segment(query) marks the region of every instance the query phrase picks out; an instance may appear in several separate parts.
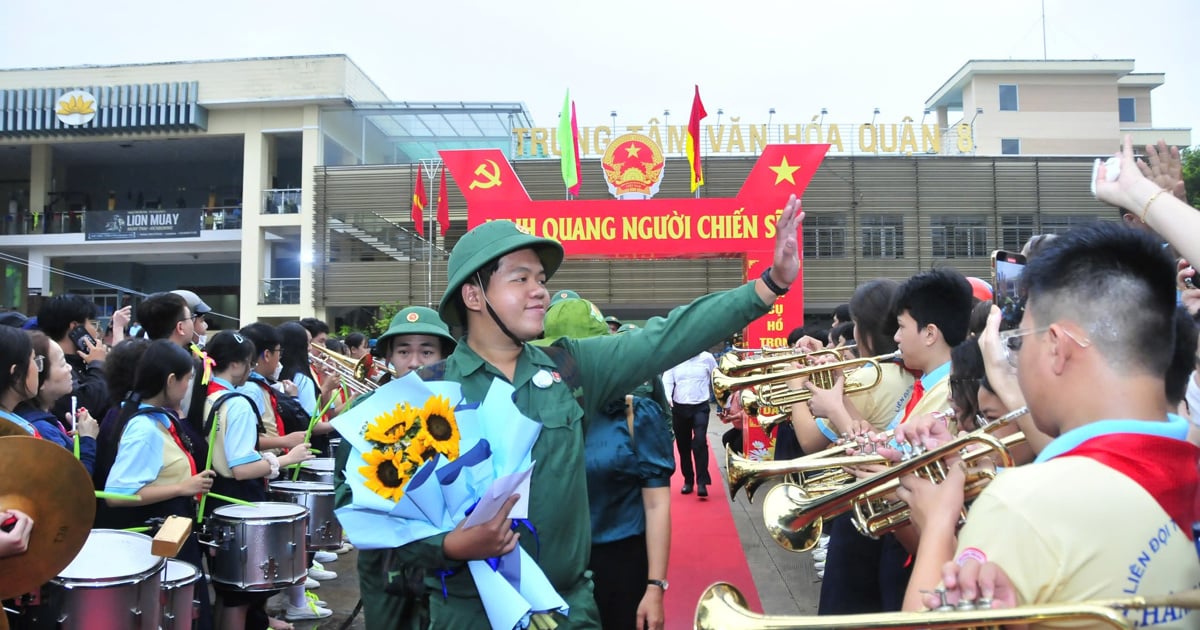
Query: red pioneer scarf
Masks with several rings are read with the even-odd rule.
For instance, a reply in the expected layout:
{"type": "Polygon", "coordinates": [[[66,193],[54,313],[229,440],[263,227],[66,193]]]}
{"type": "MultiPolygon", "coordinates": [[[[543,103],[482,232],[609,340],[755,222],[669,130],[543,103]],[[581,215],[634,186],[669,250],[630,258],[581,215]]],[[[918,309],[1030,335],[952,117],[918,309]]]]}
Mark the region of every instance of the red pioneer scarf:
{"type": "Polygon", "coordinates": [[[1162,436],[1128,433],[1116,433],[1090,438],[1059,457],[1080,456],[1090,458],[1128,477],[1148,492],[1185,534],[1189,540],[1193,540],[1192,525],[1196,518],[1195,504],[1200,475],[1197,468],[1197,461],[1200,457],[1200,448],[1186,441],[1162,436]]]}

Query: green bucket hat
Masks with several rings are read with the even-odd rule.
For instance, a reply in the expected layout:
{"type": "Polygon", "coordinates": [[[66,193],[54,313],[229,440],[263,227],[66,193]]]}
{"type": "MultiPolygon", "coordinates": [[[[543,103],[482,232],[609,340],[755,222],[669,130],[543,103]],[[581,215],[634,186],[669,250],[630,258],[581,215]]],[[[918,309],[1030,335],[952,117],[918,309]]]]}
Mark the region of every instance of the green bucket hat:
{"type": "Polygon", "coordinates": [[[456,340],[451,336],[448,326],[442,321],[437,312],[427,307],[412,306],[399,311],[392,319],[386,332],[377,339],[377,345],[385,347],[391,338],[404,335],[427,335],[437,337],[450,343],[445,347],[448,353],[453,350],[456,345],[456,340]]]}
{"type": "Polygon", "coordinates": [[[620,326],[617,331],[618,334],[627,332],[638,329],[640,327],[636,324],[631,323],[627,323],[620,326]]]}
{"type": "Polygon", "coordinates": [[[560,301],[549,308],[544,319],[545,329],[544,338],[530,342],[535,345],[546,346],[563,337],[578,339],[607,335],[609,330],[599,309],[586,299],[578,298],[569,298],[560,301]]]}
{"type": "Polygon", "coordinates": [[[470,276],[490,262],[515,251],[528,248],[535,251],[543,265],[547,280],[555,273],[561,264],[564,254],[561,244],[556,240],[534,236],[513,222],[506,220],[497,220],[484,223],[467,232],[457,243],[451,252],[447,266],[448,284],[437,311],[444,322],[450,326],[462,324],[454,306],[454,297],[458,295],[462,286],[470,276]]]}
{"type": "Polygon", "coordinates": [[[561,290],[554,293],[552,296],[550,304],[552,306],[563,300],[572,299],[581,299],[581,297],[575,292],[571,290],[561,290]]]}
{"type": "Polygon", "coordinates": [[[622,322],[614,316],[609,316],[605,317],[604,322],[610,324],[616,323],[618,327],[621,326],[622,322]]]}

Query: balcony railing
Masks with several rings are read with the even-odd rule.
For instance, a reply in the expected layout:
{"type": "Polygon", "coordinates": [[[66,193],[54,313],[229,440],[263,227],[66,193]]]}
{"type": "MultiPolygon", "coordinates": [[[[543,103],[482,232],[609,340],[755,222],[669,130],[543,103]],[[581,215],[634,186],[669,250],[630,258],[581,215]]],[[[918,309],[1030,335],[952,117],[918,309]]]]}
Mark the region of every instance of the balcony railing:
{"type": "Polygon", "coordinates": [[[296,214],[300,212],[301,206],[301,189],[268,189],[264,191],[264,199],[262,209],[262,214],[296,214]]]}
{"type": "MultiPolygon", "coordinates": [[[[72,234],[84,232],[85,214],[90,222],[96,219],[106,220],[111,216],[127,210],[119,209],[115,211],[101,210],[54,210],[44,213],[34,213],[21,209],[14,215],[6,215],[0,219],[0,235],[72,234]]],[[[224,206],[186,209],[191,212],[200,211],[201,230],[241,229],[242,225],[241,216],[242,210],[240,206],[224,206]]],[[[161,209],[164,213],[170,209],[161,209]]]]}
{"type": "Polygon", "coordinates": [[[260,298],[259,304],[291,305],[300,303],[300,278],[269,278],[263,280],[263,292],[260,298]]]}

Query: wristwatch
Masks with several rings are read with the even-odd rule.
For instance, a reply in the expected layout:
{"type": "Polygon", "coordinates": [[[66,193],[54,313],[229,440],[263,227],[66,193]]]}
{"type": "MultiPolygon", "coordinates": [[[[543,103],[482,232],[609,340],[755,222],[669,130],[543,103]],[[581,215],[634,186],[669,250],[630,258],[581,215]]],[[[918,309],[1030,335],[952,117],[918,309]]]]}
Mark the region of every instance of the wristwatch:
{"type": "Polygon", "coordinates": [[[667,580],[649,579],[647,582],[648,585],[652,585],[660,587],[664,592],[668,590],[669,584],[667,580]]]}

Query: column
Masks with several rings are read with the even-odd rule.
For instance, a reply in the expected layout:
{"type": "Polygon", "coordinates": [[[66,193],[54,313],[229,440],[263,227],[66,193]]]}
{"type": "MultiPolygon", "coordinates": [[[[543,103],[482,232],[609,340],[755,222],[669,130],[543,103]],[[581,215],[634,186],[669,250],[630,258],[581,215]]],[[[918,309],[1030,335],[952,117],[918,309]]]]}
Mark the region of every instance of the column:
{"type": "Polygon", "coordinates": [[[242,218],[242,245],[240,259],[240,302],[239,317],[243,326],[256,321],[260,297],[264,289],[263,278],[262,253],[266,246],[261,226],[263,191],[267,186],[270,150],[267,146],[269,139],[260,130],[246,132],[244,136],[243,161],[242,218]]]}
{"type": "Polygon", "coordinates": [[[316,167],[322,163],[321,148],[320,109],[315,105],[305,106],[303,120],[301,170],[301,229],[300,294],[301,316],[314,316],[325,321],[326,315],[324,304],[316,304],[315,285],[316,265],[324,265],[327,261],[327,253],[317,260],[315,254],[316,239],[324,234],[325,226],[321,226],[319,234],[313,216],[315,208],[315,199],[316,167]]]}

